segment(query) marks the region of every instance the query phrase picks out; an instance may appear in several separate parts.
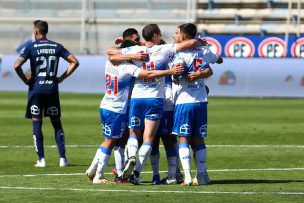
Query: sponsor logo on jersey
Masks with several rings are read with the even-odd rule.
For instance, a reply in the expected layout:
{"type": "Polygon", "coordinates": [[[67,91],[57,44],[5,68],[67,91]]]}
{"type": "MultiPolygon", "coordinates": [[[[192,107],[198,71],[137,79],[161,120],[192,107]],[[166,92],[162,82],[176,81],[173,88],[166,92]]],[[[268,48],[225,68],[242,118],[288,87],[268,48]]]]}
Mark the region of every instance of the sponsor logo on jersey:
{"type": "Polygon", "coordinates": [[[228,41],[225,47],[225,55],[228,57],[244,58],[248,58],[253,57],[253,56],[255,52],[255,47],[253,43],[250,39],[243,37],[235,37],[237,38],[232,38],[232,39],[228,41]]]}
{"type": "Polygon", "coordinates": [[[286,45],[285,41],[277,37],[271,37],[262,41],[259,46],[258,51],[259,56],[265,58],[281,58],[286,56],[286,45]]]}

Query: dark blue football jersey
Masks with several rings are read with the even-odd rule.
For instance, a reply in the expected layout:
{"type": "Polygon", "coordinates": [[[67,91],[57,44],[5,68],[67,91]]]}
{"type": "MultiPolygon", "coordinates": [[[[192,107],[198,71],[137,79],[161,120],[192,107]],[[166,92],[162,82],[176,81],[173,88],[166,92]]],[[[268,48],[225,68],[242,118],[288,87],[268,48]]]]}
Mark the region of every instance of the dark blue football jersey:
{"type": "Polygon", "coordinates": [[[21,52],[20,56],[27,60],[30,59],[31,72],[33,80],[29,88],[30,91],[40,93],[53,93],[58,92],[58,83],[56,79],[57,75],[57,71],[60,57],[66,59],[71,53],[65,49],[61,44],[49,40],[45,38],[41,38],[43,39],[39,39],[25,47],[21,52]]]}

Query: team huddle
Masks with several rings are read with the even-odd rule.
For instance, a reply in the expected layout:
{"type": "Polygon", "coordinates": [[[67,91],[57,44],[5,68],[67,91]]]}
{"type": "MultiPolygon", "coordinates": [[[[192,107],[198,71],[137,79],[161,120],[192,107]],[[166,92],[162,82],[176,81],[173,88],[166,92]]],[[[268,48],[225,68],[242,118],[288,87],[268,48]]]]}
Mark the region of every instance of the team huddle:
{"type": "Polygon", "coordinates": [[[204,143],[204,138],[207,134],[207,94],[203,80],[213,74],[209,63],[221,63],[222,59],[203,46],[206,42],[194,39],[197,33],[196,26],[190,23],[179,26],[173,38],[175,44],[163,44],[161,32],[157,24],[150,24],[145,26],[142,31],[142,35],[145,41],[144,45],[139,44],[139,37],[136,30],[130,28],[124,32],[120,48],[112,48],[108,49],[109,61],[105,64],[106,92],[100,106],[100,114],[103,132],[105,139],[98,149],[90,167],[86,172],[88,176],[94,183],[107,184],[128,181],[136,185],[141,184],[140,175],[148,159],[150,158],[153,171],[152,184],[175,184],[179,182],[183,185],[189,185],[196,184],[201,185],[206,184],[210,181],[206,168],[206,147],[204,143]],[[161,137],[165,147],[168,164],[168,176],[161,180],[159,174],[159,153],[158,146],[161,137]],[[115,172],[116,176],[115,181],[106,180],[104,172],[110,158],[113,147],[116,167],[115,172]],[[195,182],[193,181],[190,166],[190,146],[191,145],[195,155],[197,171],[195,182]],[[184,178],[181,173],[179,165],[179,157],[184,171],[184,178]],[[179,145],[175,138],[179,136],[179,145]]]}
{"type": "MultiPolygon", "coordinates": [[[[108,60],[105,65],[106,92],[100,104],[100,115],[104,140],[98,148],[91,164],[85,173],[93,183],[102,184],[122,183],[129,182],[136,185],[141,184],[140,175],[149,157],[153,171],[152,184],[175,184],[180,183],[184,186],[191,185],[204,185],[210,183],[206,167],[206,158],[207,152],[204,139],[207,135],[207,99],[208,89],[205,85],[204,80],[212,75],[211,63],[222,63],[222,58],[212,53],[206,46],[206,42],[201,39],[195,39],[197,35],[197,27],[193,24],[187,23],[179,26],[173,36],[174,44],[166,44],[162,39],[162,34],[157,24],[147,24],[141,32],[145,42],[141,42],[137,31],[132,28],[125,30],[121,39],[115,41],[120,44],[119,48],[108,48],[108,60]],[[159,162],[160,158],[159,147],[160,137],[165,148],[168,165],[168,174],[166,178],[160,179],[159,162]],[[115,168],[111,171],[116,175],[114,182],[106,179],[104,172],[110,159],[111,153],[114,148],[115,168]],[[191,173],[191,166],[190,145],[192,149],[196,165],[196,174],[194,178],[191,173]],[[180,169],[180,162],[184,173],[183,175],[180,169]]],[[[22,52],[15,65],[15,69],[20,78],[29,86],[29,97],[26,117],[33,119],[33,133],[35,148],[38,155],[37,167],[46,167],[43,149],[42,122],[42,115],[51,117],[60,156],[60,166],[70,165],[65,156],[65,148],[63,131],[60,119],[60,106],[58,92],[58,85],[76,69],[79,64],[76,58],[59,44],[49,41],[46,37],[47,30],[43,30],[39,20],[34,26],[36,41],[22,52]],[[59,56],[68,61],[70,65],[65,73],[57,78],[57,71],[59,56]],[[32,75],[27,79],[21,68],[27,59],[31,60],[32,75]]]]}

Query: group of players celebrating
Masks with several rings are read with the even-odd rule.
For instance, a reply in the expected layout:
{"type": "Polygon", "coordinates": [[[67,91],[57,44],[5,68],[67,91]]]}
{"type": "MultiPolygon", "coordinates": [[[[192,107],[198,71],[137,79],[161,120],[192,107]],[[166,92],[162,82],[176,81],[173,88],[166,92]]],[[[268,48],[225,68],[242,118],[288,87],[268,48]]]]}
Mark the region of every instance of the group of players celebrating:
{"type": "Polygon", "coordinates": [[[162,34],[157,24],[147,24],[141,32],[145,42],[141,44],[137,31],[131,27],[123,33],[123,37],[120,47],[108,49],[109,60],[105,63],[106,93],[100,105],[100,115],[104,140],[97,150],[94,158],[86,173],[93,183],[102,184],[120,183],[128,181],[135,185],[141,184],[140,175],[146,162],[150,158],[153,171],[152,184],[172,184],[181,183],[181,185],[202,185],[210,183],[206,167],[206,147],[203,138],[207,136],[207,91],[205,87],[204,79],[212,75],[212,70],[208,64],[213,63],[222,63],[222,58],[214,54],[207,48],[205,40],[195,39],[198,30],[194,24],[188,23],[179,25],[173,37],[174,44],[166,44],[162,39],[162,34]],[[159,141],[161,137],[166,151],[168,166],[168,176],[160,180],[159,169],[159,141]],[[111,181],[105,178],[104,172],[110,158],[113,148],[115,157],[115,180],[111,181]],[[192,180],[191,167],[190,144],[192,148],[196,165],[196,176],[192,180]],[[180,159],[184,174],[180,173],[179,160],[180,159]],[[177,135],[179,139],[179,145],[177,141],[177,135]]]}
{"type": "MultiPolygon", "coordinates": [[[[133,28],[125,30],[121,39],[115,40],[121,47],[108,49],[108,60],[105,65],[106,91],[100,105],[100,115],[104,140],[98,148],[91,164],[85,173],[95,184],[106,184],[130,182],[136,185],[141,184],[140,175],[146,162],[150,157],[153,173],[152,184],[173,184],[180,183],[184,186],[193,185],[202,185],[210,183],[206,167],[206,157],[207,153],[204,139],[207,135],[207,97],[208,91],[203,80],[213,75],[209,63],[222,63],[223,61],[221,57],[212,53],[206,46],[206,42],[201,39],[195,39],[197,35],[197,28],[191,22],[178,26],[173,36],[174,44],[165,44],[159,27],[155,24],[147,24],[141,32],[145,42],[140,41],[139,33],[133,28]],[[160,137],[165,147],[168,164],[168,176],[161,180],[159,172],[159,162],[160,158],[159,147],[160,137]],[[115,167],[112,171],[116,174],[115,180],[111,181],[105,178],[104,172],[114,148],[115,167]],[[192,177],[190,165],[191,166],[190,145],[193,151],[196,165],[196,176],[192,177]],[[181,162],[184,176],[181,172],[179,164],[181,162]]],[[[24,48],[14,66],[16,72],[25,84],[29,86],[26,117],[32,119],[34,144],[38,157],[35,167],[46,167],[43,144],[42,121],[43,116],[50,117],[55,133],[55,137],[60,157],[59,166],[64,167],[70,165],[65,155],[65,149],[64,134],[60,118],[61,114],[58,89],[58,84],[72,74],[79,65],[78,59],[60,44],[47,39],[48,25],[46,21],[36,20],[34,24],[33,34],[36,40],[24,48]],[[57,70],[60,57],[65,59],[69,64],[68,68],[61,76],[57,78],[57,70]],[[29,59],[31,63],[31,75],[25,75],[21,66],[29,59]]]]}

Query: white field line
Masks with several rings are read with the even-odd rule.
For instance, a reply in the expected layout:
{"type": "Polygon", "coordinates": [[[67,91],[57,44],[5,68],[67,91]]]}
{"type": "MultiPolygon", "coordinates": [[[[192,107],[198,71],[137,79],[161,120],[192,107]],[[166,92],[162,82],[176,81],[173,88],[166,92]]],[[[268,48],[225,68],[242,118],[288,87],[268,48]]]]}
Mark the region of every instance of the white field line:
{"type": "Polygon", "coordinates": [[[138,193],[169,193],[192,194],[218,194],[239,195],[304,195],[304,192],[239,192],[211,191],[181,191],[173,190],[175,191],[169,190],[127,190],[99,189],[94,189],[74,188],[58,188],[48,187],[44,188],[26,187],[20,187],[4,186],[0,186],[0,189],[19,190],[44,190],[51,191],[49,190],[56,191],[70,191],[91,192],[118,192],[123,193],[121,192],[138,193]]]}
{"type": "MultiPolygon", "coordinates": [[[[211,169],[207,171],[209,172],[238,172],[257,171],[304,171],[304,168],[260,168],[256,169],[211,169]]],[[[0,175],[0,178],[13,177],[28,177],[47,176],[84,176],[87,174],[83,173],[54,173],[52,174],[33,174],[7,175],[0,175]]],[[[140,173],[147,174],[151,174],[154,172],[150,171],[144,171],[140,173]]],[[[161,173],[167,173],[167,171],[158,171],[161,173]]],[[[104,174],[108,175],[110,175],[113,173],[109,172],[104,174]]],[[[192,171],[195,172],[195,170],[192,171]]]]}
{"type": "MultiPolygon", "coordinates": [[[[304,145],[207,145],[207,147],[214,148],[224,148],[222,147],[229,148],[304,148],[304,145]]],[[[19,145],[0,145],[0,149],[3,148],[34,148],[34,146],[32,145],[23,145],[25,146],[19,145]]],[[[99,146],[97,145],[66,145],[67,148],[96,148],[99,146]]],[[[46,145],[45,148],[57,148],[57,145],[46,145]]],[[[160,147],[163,147],[163,145],[160,145],[160,147]]]]}

